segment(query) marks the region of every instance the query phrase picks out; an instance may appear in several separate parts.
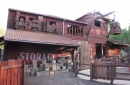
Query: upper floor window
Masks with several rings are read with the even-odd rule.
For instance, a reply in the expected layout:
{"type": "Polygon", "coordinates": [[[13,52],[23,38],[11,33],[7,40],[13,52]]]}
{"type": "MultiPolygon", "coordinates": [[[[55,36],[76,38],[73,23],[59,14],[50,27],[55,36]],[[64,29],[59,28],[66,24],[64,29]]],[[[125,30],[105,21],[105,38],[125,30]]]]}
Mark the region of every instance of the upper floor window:
{"type": "Polygon", "coordinates": [[[83,36],[83,27],[79,26],[73,25],[68,24],[67,27],[67,34],[68,34],[76,36],[83,36]]]}
{"type": "Polygon", "coordinates": [[[25,22],[25,17],[21,16],[19,18],[20,23],[21,22],[25,22]]]}
{"type": "Polygon", "coordinates": [[[51,21],[47,21],[47,31],[50,32],[56,32],[56,22],[51,21]]]}
{"type": "Polygon", "coordinates": [[[95,20],[95,26],[100,27],[101,27],[101,22],[97,20],[95,20]]]}

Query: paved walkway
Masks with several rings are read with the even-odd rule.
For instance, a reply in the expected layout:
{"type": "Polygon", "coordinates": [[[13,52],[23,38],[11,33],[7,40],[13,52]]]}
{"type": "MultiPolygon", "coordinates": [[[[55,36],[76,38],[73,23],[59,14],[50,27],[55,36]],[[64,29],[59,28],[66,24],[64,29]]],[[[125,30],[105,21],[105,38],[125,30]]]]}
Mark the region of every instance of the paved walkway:
{"type": "Polygon", "coordinates": [[[48,75],[40,76],[26,77],[25,78],[25,85],[109,85],[111,84],[96,82],[97,81],[92,81],[81,79],[77,77],[75,77],[73,73],[61,73],[59,74],[48,75]]]}

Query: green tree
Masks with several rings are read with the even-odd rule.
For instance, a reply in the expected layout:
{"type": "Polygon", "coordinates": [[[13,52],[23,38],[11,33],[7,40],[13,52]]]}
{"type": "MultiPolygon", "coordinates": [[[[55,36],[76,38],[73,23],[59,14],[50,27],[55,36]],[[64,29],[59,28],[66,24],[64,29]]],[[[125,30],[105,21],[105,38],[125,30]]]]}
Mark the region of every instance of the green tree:
{"type": "MultiPolygon", "coordinates": [[[[1,28],[0,29],[0,37],[3,37],[5,34],[5,30],[1,28]]],[[[0,45],[0,49],[4,50],[2,49],[4,49],[4,45],[0,45]]],[[[1,43],[0,42],[0,44],[1,44],[1,43]]]]}
{"type": "Polygon", "coordinates": [[[130,32],[130,26],[129,26],[127,31],[126,27],[125,29],[122,29],[122,34],[118,35],[110,35],[109,38],[110,38],[121,41],[122,42],[124,42],[130,44],[130,36],[129,38],[130,32]]]}

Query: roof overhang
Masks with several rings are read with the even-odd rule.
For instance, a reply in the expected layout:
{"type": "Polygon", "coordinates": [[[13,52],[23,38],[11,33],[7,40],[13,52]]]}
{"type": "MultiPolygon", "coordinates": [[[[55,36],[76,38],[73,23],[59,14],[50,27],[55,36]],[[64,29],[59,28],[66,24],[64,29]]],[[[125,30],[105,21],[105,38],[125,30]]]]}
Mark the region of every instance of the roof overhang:
{"type": "Polygon", "coordinates": [[[73,46],[77,47],[79,46],[78,42],[74,41],[69,38],[66,37],[62,35],[55,34],[42,32],[38,32],[23,30],[8,29],[7,28],[6,33],[4,39],[5,41],[18,42],[32,43],[43,44],[54,45],[69,46],[73,46]]]}
{"type": "Polygon", "coordinates": [[[128,44],[117,40],[111,39],[110,38],[106,41],[115,45],[126,46],[130,46],[128,44]]]}

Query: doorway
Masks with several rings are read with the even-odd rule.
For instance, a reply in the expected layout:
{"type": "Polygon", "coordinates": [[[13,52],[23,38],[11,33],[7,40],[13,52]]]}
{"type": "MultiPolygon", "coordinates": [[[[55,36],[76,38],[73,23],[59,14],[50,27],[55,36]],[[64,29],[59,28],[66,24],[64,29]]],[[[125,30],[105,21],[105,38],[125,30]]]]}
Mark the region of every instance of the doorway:
{"type": "Polygon", "coordinates": [[[96,58],[100,58],[104,56],[105,56],[105,44],[97,43],[96,44],[96,58]]]}

